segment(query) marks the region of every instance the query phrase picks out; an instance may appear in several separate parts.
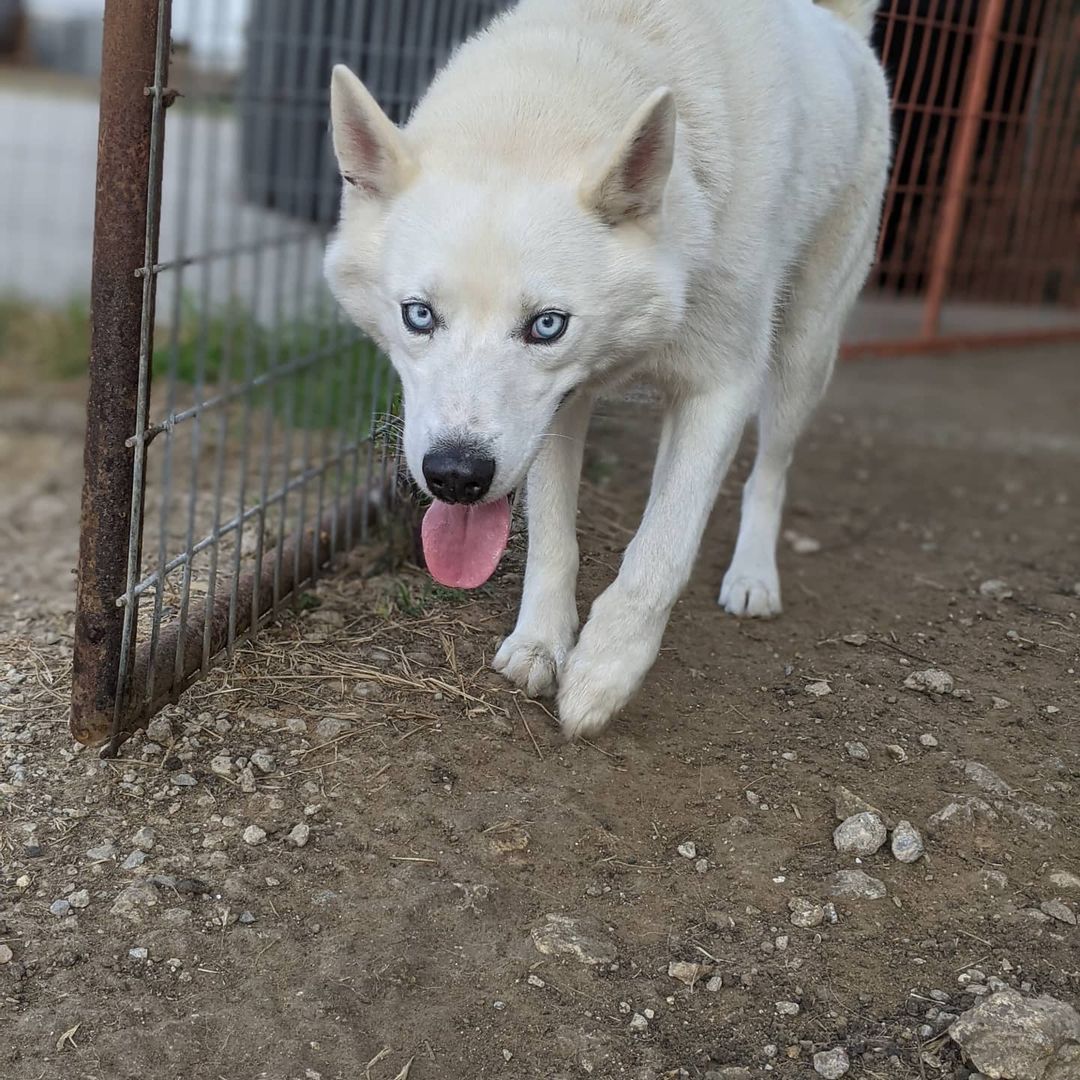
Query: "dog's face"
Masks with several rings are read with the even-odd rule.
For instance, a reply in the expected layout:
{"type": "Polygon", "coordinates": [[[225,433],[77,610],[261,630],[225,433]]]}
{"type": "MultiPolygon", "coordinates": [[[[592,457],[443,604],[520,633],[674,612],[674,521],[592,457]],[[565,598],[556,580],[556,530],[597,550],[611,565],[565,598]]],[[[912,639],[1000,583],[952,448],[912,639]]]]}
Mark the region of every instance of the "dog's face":
{"type": "Polygon", "coordinates": [[[565,178],[540,182],[493,169],[490,174],[454,175],[425,164],[424,146],[412,146],[346,69],[336,69],[333,87],[334,143],[346,183],[341,225],[326,254],[327,279],[349,316],[388,353],[401,378],[405,408],[405,453],[413,477],[430,494],[449,503],[492,502],[520,485],[561,403],[577,389],[637,362],[672,336],[683,312],[685,285],[654,228],[671,166],[675,119],[670,94],[661,90],[646,102],[624,131],[616,130],[593,175],[569,162],[565,178]]]}

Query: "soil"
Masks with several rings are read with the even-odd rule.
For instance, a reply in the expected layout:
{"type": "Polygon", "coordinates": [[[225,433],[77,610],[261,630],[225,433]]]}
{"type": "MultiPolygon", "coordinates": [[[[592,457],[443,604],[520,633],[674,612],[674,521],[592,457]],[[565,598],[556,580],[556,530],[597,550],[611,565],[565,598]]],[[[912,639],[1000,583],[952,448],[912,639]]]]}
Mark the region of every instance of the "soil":
{"type": "MultiPolygon", "coordinates": [[[[1075,354],[1060,350],[866,363],[844,367],[804,442],[792,478],[781,564],[787,610],[775,622],[737,622],[715,600],[732,544],[746,451],[720,500],[690,588],[674,612],[661,657],[637,700],[601,739],[567,746],[545,709],[511,692],[486,666],[513,620],[523,564],[520,536],[493,585],[467,598],[434,589],[417,569],[386,573],[378,549],[356,551],[295,616],[287,616],[107,761],[69,741],[65,714],[79,479],[78,395],[53,388],[4,402],[0,421],[0,1076],[31,1080],[207,1077],[216,1080],[427,1080],[811,1076],[814,1053],[844,1047],[855,1078],[967,1077],[945,1029],[994,980],[1075,1003],[1080,995],[1080,893],[1067,876],[1080,874],[1080,375],[1075,354]],[[926,857],[908,865],[887,849],[859,860],[835,851],[833,795],[838,784],[923,833],[926,857]],[[552,913],[579,920],[597,963],[540,953],[532,935],[552,913]],[[830,898],[826,880],[839,869],[862,869],[887,887],[878,901],[830,898]],[[793,899],[835,903],[836,920],[803,929],[789,921],[793,899]],[[955,693],[919,693],[904,682],[926,668],[949,672],[955,693]],[[952,801],[974,812],[957,826],[932,829],[929,819],[952,801]],[[143,825],[144,862],[123,870],[143,825]]],[[[644,407],[615,403],[596,421],[582,504],[582,610],[611,577],[646,497],[656,418],[644,407]]]]}

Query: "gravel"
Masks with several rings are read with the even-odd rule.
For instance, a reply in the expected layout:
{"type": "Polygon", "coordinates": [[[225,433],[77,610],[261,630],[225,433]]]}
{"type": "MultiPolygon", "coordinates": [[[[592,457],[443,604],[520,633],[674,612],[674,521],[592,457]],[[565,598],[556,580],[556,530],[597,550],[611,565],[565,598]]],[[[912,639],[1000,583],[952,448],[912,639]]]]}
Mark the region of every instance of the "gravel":
{"type": "Polygon", "coordinates": [[[250,825],[243,831],[242,836],[243,841],[250,846],[257,846],[266,842],[267,834],[266,830],[257,825],[250,825]]]}
{"type": "Polygon", "coordinates": [[[697,851],[696,844],[692,841],[685,841],[678,846],[677,851],[679,855],[686,859],[693,860],[697,858],[697,851]]]}
{"type": "Polygon", "coordinates": [[[833,844],[839,853],[861,856],[874,855],[887,840],[887,830],[880,817],[874,813],[862,812],[848,818],[833,831],[833,844]]]}
{"type": "Polygon", "coordinates": [[[78,909],[86,909],[90,904],[90,895],[87,889],[83,889],[71,893],[67,899],[72,907],[78,909]]]}
{"type": "Polygon", "coordinates": [[[845,742],[845,749],[849,757],[854,760],[863,761],[868,761],[870,758],[870,753],[865,744],[859,741],[845,742]]]}

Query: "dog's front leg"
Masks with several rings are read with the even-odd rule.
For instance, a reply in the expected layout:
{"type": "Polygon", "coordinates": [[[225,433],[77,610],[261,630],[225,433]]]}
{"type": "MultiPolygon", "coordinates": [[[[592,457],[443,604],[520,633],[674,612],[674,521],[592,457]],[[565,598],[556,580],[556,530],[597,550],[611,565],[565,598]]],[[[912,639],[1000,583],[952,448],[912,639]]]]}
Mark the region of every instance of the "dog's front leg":
{"type": "Polygon", "coordinates": [[[562,406],[526,479],[526,506],[528,522],[528,552],[523,594],[516,628],[498,650],[492,666],[533,697],[554,695],[558,674],[572,646],[578,627],[576,586],[579,558],[576,530],[576,515],[584,446],[592,405],[592,397],[580,392],[562,406]]]}
{"type": "Polygon", "coordinates": [[[640,528],[628,547],[617,579],[599,596],[560,677],[558,701],[561,726],[568,737],[582,736],[603,728],[633,696],[656,658],[670,611],[688,579],[709,515],[752,408],[753,388],[749,383],[676,401],[665,418],[649,500],[640,528]]]}

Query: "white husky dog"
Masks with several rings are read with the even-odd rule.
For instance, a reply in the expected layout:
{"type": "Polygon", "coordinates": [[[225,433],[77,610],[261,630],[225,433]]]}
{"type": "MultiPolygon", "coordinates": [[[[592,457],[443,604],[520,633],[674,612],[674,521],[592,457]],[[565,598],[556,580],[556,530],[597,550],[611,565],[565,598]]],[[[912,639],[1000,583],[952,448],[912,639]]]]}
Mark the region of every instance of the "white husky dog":
{"type": "Polygon", "coordinates": [[[788,470],[797,436],[828,383],[843,325],[872,262],[890,149],[888,87],[868,42],[876,0],[523,0],[455,53],[403,130],[391,123],[356,76],[338,66],[332,80],[333,136],[344,184],[342,219],[325,258],[331,288],[348,313],[391,356],[404,388],[405,454],[414,479],[435,499],[423,527],[428,568],[444,583],[473,588],[492,574],[508,542],[511,493],[526,483],[528,561],[518,622],[495,656],[494,667],[533,696],[556,693],[561,724],[568,737],[602,729],[636,692],[657,656],[668,615],[689,577],[708,517],[745,427],[756,415],[759,435],[756,463],[744,491],[740,532],[719,601],[732,615],[772,616],[782,608],[775,552],[788,470]],[[613,583],[599,596],[578,636],[576,511],[583,446],[595,393],[630,374],[654,382],[667,406],[647,510],[613,583]]]}

